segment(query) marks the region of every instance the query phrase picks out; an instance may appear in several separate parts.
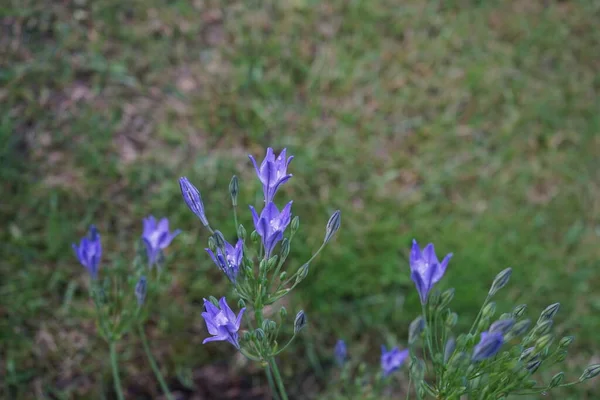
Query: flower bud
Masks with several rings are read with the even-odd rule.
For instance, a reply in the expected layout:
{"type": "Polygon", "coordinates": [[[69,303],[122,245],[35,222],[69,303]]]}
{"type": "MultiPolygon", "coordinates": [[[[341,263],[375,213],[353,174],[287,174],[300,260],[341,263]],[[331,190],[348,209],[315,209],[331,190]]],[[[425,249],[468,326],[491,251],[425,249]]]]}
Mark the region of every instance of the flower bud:
{"type": "Polygon", "coordinates": [[[238,307],[241,309],[246,307],[246,303],[245,303],[244,299],[240,299],[238,302],[238,307]]]}
{"type": "Polygon", "coordinates": [[[539,336],[543,335],[549,332],[552,328],[553,324],[553,320],[549,319],[547,319],[540,323],[539,323],[535,326],[533,334],[539,336]]]}
{"type": "Polygon", "coordinates": [[[415,358],[412,358],[411,361],[409,368],[410,372],[411,372],[412,378],[415,382],[419,382],[423,379],[425,372],[425,365],[423,360],[415,358]]]}
{"type": "Polygon", "coordinates": [[[499,332],[503,334],[504,335],[512,328],[515,323],[515,319],[509,318],[511,319],[507,319],[499,320],[493,323],[490,327],[489,332],[499,332]]]}
{"type": "Polygon", "coordinates": [[[234,175],[231,180],[229,186],[229,190],[231,197],[233,206],[236,207],[237,205],[237,199],[239,191],[239,184],[237,176],[234,175]]]}
{"type": "Polygon", "coordinates": [[[215,239],[211,236],[208,239],[208,247],[211,251],[216,252],[217,246],[215,239]]]}
{"type": "Polygon", "coordinates": [[[297,273],[296,279],[296,283],[298,283],[305,279],[306,278],[309,271],[309,263],[302,265],[299,269],[297,273]]]}
{"type": "Polygon", "coordinates": [[[291,232],[294,233],[299,229],[299,222],[300,224],[299,218],[300,217],[296,216],[292,219],[291,224],[291,232]]]}
{"type": "Polygon", "coordinates": [[[507,268],[499,273],[495,278],[489,291],[489,296],[493,296],[494,295],[507,284],[511,276],[512,270],[511,268],[507,268]]]}
{"type": "Polygon", "coordinates": [[[251,241],[255,244],[259,243],[260,240],[260,236],[256,230],[254,230],[251,234],[250,239],[251,237],[251,241]]]}
{"type": "Polygon", "coordinates": [[[527,308],[527,306],[526,304],[522,304],[517,306],[513,309],[512,314],[514,318],[520,318],[525,312],[527,308]]]}
{"type": "Polygon", "coordinates": [[[534,353],[535,347],[529,347],[522,352],[519,358],[519,361],[527,361],[534,353]]]}
{"type": "Polygon", "coordinates": [[[526,367],[525,367],[530,374],[532,374],[536,372],[542,363],[542,360],[541,360],[534,358],[533,360],[527,363],[526,367]]]}
{"type": "Polygon", "coordinates": [[[341,339],[337,341],[334,351],[334,358],[337,364],[337,365],[341,367],[345,363],[347,356],[347,348],[346,343],[342,340],[341,339]]]}
{"type": "Polygon", "coordinates": [[[247,233],[246,230],[243,225],[240,224],[237,230],[238,237],[243,240],[247,239],[246,238],[247,233]]]}
{"type": "Polygon", "coordinates": [[[490,317],[486,316],[482,317],[484,318],[481,318],[477,325],[477,331],[479,331],[479,332],[487,330],[490,324],[490,317]]]}
{"type": "Polygon", "coordinates": [[[440,301],[438,306],[441,310],[442,309],[448,306],[454,297],[455,292],[455,288],[451,288],[446,290],[441,294],[440,301]]]}
{"type": "Polygon", "coordinates": [[[555,388],[556,387],[560,385],[564,379],[564,373],[561,371],[553,376],[549,385],[549,389],[555,388]]]}
{"type": "Polygon", "coordinates": [[[458,316],[454,311],[453,313],[449,314],[447,318],[446,319],[445,324],[447,328],[452,328],[457,324],[458,316]]]}
{"type": "Polygon", "coordinates": [[[510,313],[503,313],[503,315],[502,313],[498,319],[499,320],[507,320],[512,318],[512,314],[510,313]]]}
{"type": "Polygon", "coordinates": [[[216,307],[220,307],[218,300],[213,296],[209,296],[209,301],[215,305],[216,307]]]}
{"type": "Polygon", "coordinates": [[[145,276],[141,276],[135,287],[135,290],[134,290],[138,303],[139,306],[143,305],[146,296],[147,288],[147,283],[146,278],[145,276]]]}
{"type": "Polygon", "coordinates": [[[425,322],[423,318],[419,316],[412,322],[411,323],[409,327],[409,334],[408,343],[410,344],[414,344],[419,338],[425,326],[425,322]]]}
{"type": "Polygon", "coordinates": [[[535,345],[536,350],[540,351],[544,349],[547,349],[552,342],[554,338],[554,335],[550,334],[546,334],[538,339],[535,345]]]}
{"type": "Polygon", "coordinates": [[[540,324],[546,320],[552,319],[556,314],[558,311],[560,307],[560,303],[554,303],[545,308],[540,315],[540,316],[537,323],[540,324]]]}
{"type": "Polygon", "coordinates": [[[269,259],[267,263],[267,271],[269,271],[273,269],[277,263],[279,256],[277,255],[275,255],[269,259]]]}
{"type": "Polygon", "coordinates": [[[285,307],[281,307],[280,312],[279,310],[279,314],[282,321],[283,320],[287,317],[287,311],[285,307]]]}
{"type": "Polygon", "coordinates": [[[220,231],[216,230],[215,229],[213,236],[213,237],[215,241],[216,247],[221,249],[224,248],[225,244],[225,239],[223,235],[220,231]]]}
{"type": "Polygon", "coordinates": [[[257,328],[254,332],[254,334],[258,342],[263,342],[264,338],[265,340],[266,335],[263,329],[261,328],[257,328]]]}
{"type": "Polygon", "coordinates": [[[280,249],[281,260],[285,260],[288,256],[290,251],[290,243],[288,238],[284,238],[281,244],[281,251],[280,249]]]}
{"type": "Polygon", "coordinates": [[[277,328],[276,322],[268,319],[266,319],[263,321],[262,328],[265,332],[265,333],[270,334],[275,332],[277,328]]]}
{"type": "Polygon", "coordinates": [[[510,332],[514,338],[522,335],[527,332],[531,324],[530,320],[526,319],[527,320],[522,320],[516,323],[510,332]]]}
{"type": "Polygon", "coordinates": [[[579,379],[580,382],[593,378],[599,375],[600,373],[600,364],[594,364],[587,367],[579,379]]]}
{"type": "Polygon", "coordinates": [[[468,355],[464,352],[459,352],[461,353],[456,353],[450,358],[449,365],[451,369],[456,370],[461,368],[463,364],[467,363],[468,361],[468,355]]]}
{"type": "Polygon", "coordinates": [[[564,337],[560,340],[559,345],[560,348],[567,348],[574,340],[574,336],[568,336],[564,337]]]}
{"type": "Polygon", "coordinates": [[[485,318],[485,317],[492,318],[494,315],[496,311],[496,303],[494,302],[489,302],[484,308],[482,312],[482,317],[485,318]]]}
{"type": "Polygon", "coordinates": [[[296,316],[294,323],[294,334],[296,334],[302,330],[306,325],[307,324],[307,320],[304,311],[301,310],[296,316]]]}
{"type": "Polygon", "coordinates": [[[192,184],[189,181],[186,177],[181,177],[179,180],[181,192],[184,199],[188,207],[201,221],[204,226],[208,226],[209,224],[205,214],[204,206],[201,198],[200,193],[196,187],[192,184]]]}
{"type": "Polygon", "coordinates": [[[326,232],[324,240],[324,243],[327,243],[335,234],[339,229],[340,228],[341,220],[341,212],[340,210],[336,210],[331,216],[326,226],[326,232]]]}
{"type": "Polygon", "coordinates": [[[452,336],[447,342],[444,349],[444,364],[446,364],[454,352],[454,351],[456,347],[456,342],[455,340],[452,336]]]}
{"type": "Polygon", "coordinates": [[[286,280],[284,279],[287,277],[287,273],[288,272],[285,271],[281,272],[281,273],[279,277],[280,281],[286,280]]]}
{"type": "Polygon", "coordinates": [[[555,357],[555,363],[559,363],[564,361],[566,358],[567,354],[568,354],[566,350],[562,350],[556,353],[558,354],[555,357]]]}
{"type": "Polygon", "coordinates": [[[527,388],[532,388],[536,386],[537,385],[537,381],[533,379],[529,380],[524,383],[524,387],[527,388]]]}

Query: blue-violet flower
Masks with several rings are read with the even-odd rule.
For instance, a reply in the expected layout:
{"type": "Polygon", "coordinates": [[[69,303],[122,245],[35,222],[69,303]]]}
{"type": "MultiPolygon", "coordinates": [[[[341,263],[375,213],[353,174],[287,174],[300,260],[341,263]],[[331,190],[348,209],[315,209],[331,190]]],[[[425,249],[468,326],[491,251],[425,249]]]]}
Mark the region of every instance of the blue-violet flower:
{"type": "Polygon", "coordinates": [[[145,276],[141,276],[136,285],[134,291],[134,293],[140,306],[144,303],[146,295],[147,289],[147,280],[145,276]]]}
{"type": "Polygon", "coordinates": [[[414,240],[410,254],[410,259],[411,277],[416,286],[422,304],[426,304],[429,292],[434,285],[442,278],[444,274],[449,261],[452,256],[452,253],[447,254],[441,263],[440,263],[435,253],[434,245],[431,243],[426,246],[422,252],[416,240],[414,240]]]}
{"type": "Polygon", "coordinates": [[[95,226],[90,225],[88,236],[81,239],[79,247],[74,242],[72,246],[79,261],[88,271],[92,279],[97,279],[98,267],[102,252],[101,241],[100,236],[95,226]]]}
{"type": "Polygon", "coordinates": [[[245,307],[241,309],[237,317],[228,305],[224,296],[219,301],[219,307],[217,307],[208,300],[204,299],[204,306],[206,311],[201,314],[205,320],[208,332],[214,336],[204,339],[203,344],[214,341],[227,341],[239,349],[238,332],[243,314],[246,308],[245,307]]]}
{"type": "Polygon", "coordinates": [[[382,346],[381,365],[383,372],[384,376],[387,376],[393,372],[400,368],[404,361],[407,357],[410,351],[407,349],[401,351],[398,347],[395,347],[388,352],[383,344],[382,346]]]}
{"type": "Polygon", "coordinates": [[[280,212],[275,204],[271,202],[267,203],[259,218],[254,207],[250,206],[256,230],[262,239],[263,244],[265,248],[267,258],[269,258],[272,251],[278,242],[282,240],[283,236],[283,233],[291,221],[291,209],[292,201],[290,201],[280,212]]]}
{"type": "Polygon", "coordinates": [[[266,155],[259,168],[256,161],[252,155],[248,155],[255,168],[257,175],[263,186],[263,188],[265,203],[271,202],[278,188],[292,177],[292,174],[287,174],[287,167],[294,157],[292,156],[286,159],[286,149],[283,149],[276,159],[272,148],[268,148],[266,154],[266,155]]]}
{"type": "Polygon", "coordinates": [[[242,262],[243,252],[243,240],[239,239],[234,248],[228,241],[224,241],[224,245],[223,249],[219,248],[216,249],[216,254],[208,248],[205,249],[212,259],[215,264],[222,270],[231,282],[235,283],[242,262]]]}
{"type": "Polygon", "coordinates": [[[167,247],[168,247],[171,242],[182,230],[177,229],[171,233],[169,229],[169,222],[167,218],[163,218],[157,222],[154,216],[150,216],[143,220],[143,233],[142,238],[146,247],[149,265],[151,267],[158,262],[161,251],[167,247]]]}
{"type": "Polygon", "coordinates": [[[347,355],[347,348],[346,344],[343,339],[342,341],[341,339],[337,341],[334,352],[334,356],[336,363],[340,366],[341,366],[345,363],[347,355]]]}
{"type": "Polygon", "coordinates": [[[480,342],[474,347],[474,351],[472,357],[472,361],[481,361],[488,358],[492,357],[498,353],[504,342],[503,334],[499,332],[482,332],[480,342]]]}
{"type": "Polygon", "coordinates": [[[208,226],[209,224],[207,219],[205,215],[205,211],[203,203],[200,194],[199,190],[185,177],[181,177],[179,180],[181,192],[184,199],[188,207],[201,221],[204,226],[208,226]]]}

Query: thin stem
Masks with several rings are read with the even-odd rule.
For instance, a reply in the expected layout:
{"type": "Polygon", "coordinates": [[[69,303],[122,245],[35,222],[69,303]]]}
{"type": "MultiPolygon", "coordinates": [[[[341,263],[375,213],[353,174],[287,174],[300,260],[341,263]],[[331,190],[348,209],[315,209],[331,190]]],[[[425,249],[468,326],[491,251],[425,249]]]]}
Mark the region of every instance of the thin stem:
{"type": "Polygon", "coordinates": [[[277,365],[275,358],[271,357],[269,360],[269,365],[270,365],[273,372],[274,379],[279,389],[280,394],[282,400],[288,400],[287,394],[277,365]]]}
{"type": "Polygon", "coordinates": [[[157,364],[155,359],[152,354],[143,328],[141,324],[138,324],[138,331],[146,354],[151,367],[160,385],[163,392],[168,400],[174,400],[174,398],[171,394],[169,389],[159,368],[157,364]]]}
{"type": "Polygon", "coordinates": [[[118,400],[125,400],[122,390],[121,383],[119,375],[118,367],[118,363],[116,350],[115,341],[111,339],[109,342],[110,355],[111,359],[111,365],[112,369],[113,377],[114,388],[116,392],[118,400]]]}
{"type": "Polygon", "coordinates": [[[470,329],[469,328],[469,333],[472,333],[473,329],[476,327],[480,317],[481,317],[483,310],[487,304],[491,296],[488,294],[474,321],[470,329]]]}
{"type": "Polygon", "coordinates": [[[270,367],[268,364],[266,367],[265,365],[265,371],[266,373],[269,386],[274,399],[279,400],[279,395],[277,394],[277,390],[275,386],[273,378],[270,367]]]}

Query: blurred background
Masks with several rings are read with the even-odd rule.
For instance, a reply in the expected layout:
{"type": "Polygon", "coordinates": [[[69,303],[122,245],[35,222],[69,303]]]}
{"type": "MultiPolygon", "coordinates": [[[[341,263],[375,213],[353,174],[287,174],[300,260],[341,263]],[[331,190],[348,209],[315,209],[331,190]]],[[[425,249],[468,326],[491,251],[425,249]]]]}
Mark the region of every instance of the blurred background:
{"type": "MultiPolygon", "coordinates": [[[[70,249],[94,222],[103,235],[103,268],[132,260],[145,216],[168,217],[173,227],[184,231],[168,249],[171,288],[155,305],[146,330],[169,384],[184,399],[268,399],[261,369],[238,358],[227,343],[200,345],[207,333],[200,315],[202,298],[229,294],[227,282],[205,253],[207,234],[181,199],[177,178],[186,175],[201,191],[211,223],[229,236],[235,235],[227,188],[233,173],[241,178],[240,204],[260,204],[262,195],[247,154],[262,159],[267,145],[296,155],[290,167],[294,177],[278,194],[279,205],[292,198],[302,225],[287,265],[297,269],[321,243],[328,216],[337,208],[343,210],[342,229],[313,265],[308,278],[284,303],[291,314],[303,307],[311,323],[293,349],[282,356],[283,373],[293,399],[335,398],[335,389],[326,385],[335,372],[331,353],[338,337],[347,340],[353,364],[363,360],[378,369],[381,343],[405,345],[408,323],[418,314],[419,301],[409,276],[408,253],[411,240],[435,243],[438,254],[455,253],[440,288],[456,287],[454,306],[463,327],[475,316],[497,271],[513,266],[512,283],[502,292],[499,310],[506,312],[517,303],[527,303],[531,319],[550,303],[561,302],[557,330],[577,335],[564,370],[575,380],[587,364],[600,362],[600,98],[600,4],[592,0],[446,0],[216,1],[188,0],[5,0],[0,8],[0,377],[3,399],[114,399],[105,343],[97,337],[85,272],[70,249]]],[[[159,399],[161,393],[134,334],[120,344],[123,378],[129,399],[159,399]]],[[[544,398],[594,399],[600,392],[597,380],[544,398]]],[[[242,222],[251,227],[250,214],[243,212],[242,222]]]]}

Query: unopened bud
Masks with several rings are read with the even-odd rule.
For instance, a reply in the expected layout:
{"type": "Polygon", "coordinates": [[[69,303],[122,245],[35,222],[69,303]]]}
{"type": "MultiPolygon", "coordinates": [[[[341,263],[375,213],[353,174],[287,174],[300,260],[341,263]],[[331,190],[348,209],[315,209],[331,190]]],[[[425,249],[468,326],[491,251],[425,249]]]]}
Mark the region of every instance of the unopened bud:
{"type": "Polygon", "coordinates": [[[244,241],[246,238],[247,233],[246,230],[243,225],[240,224],[237,230],[238,237],[244,241]]]}
{"type": "Polygon", "coordinates": [[[489,331],[491,333],[495,332],[499,332],[503,334],[504,335],[512,328],[515,323],[515,320],[511,318],[507,319],[502,319],[495,322],[490,326],[489,331]]]}
{"type": "Polygon", "coordinates": [[[560,307],[560,303],[554,303],[545,308],[541,313],[537,323],[539,324],[554,317],[558,311],[560,307]]]}
{"type": "Polygon", "coordinates": [[[481,332],[482,331],[486,331],[490,325],[490,317],[486,316],[482,317],[484,318],[481,318],[477,325],[477,330],[481,332]]]}
{"type": "Polygon", "coordinates": [[[425,365],[423,360],[415,358],[414,357],[411,361],[409,368],[411,372],[412,378],[413,379],[417,382],[419,382],[423,379],[425,371],[425,365]]]}
{"type": "Polygon", "coordinates": [[[530,320],[526,319],[527,320],[522,320],[516,323],[510,332],[514,338],[522,335],[527,332],[531,324],[530,320]]]}
{"type": "Polygon", "coordinates": [[[262,324],[262,329],[268,334],[274,332],[276,329],[276,324],[274,321],[267,319],[265,319],[262,324]]]}
{"type": "Polygon", "coordinates": [[[554,335],[550,334],[546,334],[538,339],[535,345],[536,350],[540,351],[547,348],[552,342],[554,338],[554,335]]]}
{"type": "Polygon", "coordinates": [[[600,364],[594,364],[587,367],[579,379],[580,382],[593,378],[599,375],[600,373],[600,364]]]}
{"type": "Polygon", "coordinates": [[[138,303],[139,306],[143,305],[146,296],[147,288],[147,283],[146,278],[145,276],[141,276],[135,287],[135,290],[134,290],[138,303]]]}
{"type": "Polygon", "coordinates": [[[250,237],[252,242],[256,244],[257,243],[260,241],[260,236],[256,230],[254,230],[251,234],[251,236],[250,237]]]}
{"type": "Polygon", "coordinates": [[[512,314],[514,318],[518,318],[522,316],[525,312],[527,308],[527,306],[526,304],[522,304],[517,306],[513,309],[512,314]]]}
{"type": "Polygon", "coordinates": [[[285,307],[281,307],[280,312],[279,310],[280,317],[283,321],[287,316],[287,311],[285,307]]]}
{"type": "Polygon", "coordinates": [[[231,180],[229,186],[229,190],[231,197],[233,206],[236,207],[237,205],[237,198],[239,191],[239,184],[237,176],[234,175],[231,180]]]}
{"type": "Polygon", "coordinates": [[[537,385],[537,381],[533,379],[529,380],[524,383],[525,388],[532,388],[536,386],[537,385]]]}
{"type": "Polygon", "coordinates": [[[209,301],[215,305],[216,307],[220,307],[218,300],[213,296],[209,296],[209,301]]]}
{"type": "Polygon", "coordinates": [[[456,347],[456,343],[455,339],[451,337],[447,342],[444,349],[444,364],[446,364],[454,352],[454,351],[456,347]]]}
{"type": "Polygon", "coordinates": [[[211,251],[216,252],[217,246],[215,239],[211,236],[208,239],[208,246],[211,251]]]}
{"type": "Polygon", "coordinates": [[[324,240],[324,243],[327,243],[335,234],[339,229],[340,228],[341,220],[341,211],[337,209],[331,216],[327,224],[326,228],[326,232],[324,240]]]}
{"type": "Polygon", "coordinates": [[[261,342],[265,339],[266,335],[264,330],[261,328],[257,328],[254,332],[255,338],[256,336],[257,341],[261,342]]]}
{"type": "Polygon", "coordinates": [[[300,217],[296,216],[292,219],[291,224],[291,232],[294,233],[299,229],[299,222],[300,224],[299,218],[300,217]]]}
{"type": "Polygon", "coordinates": [[[535,359],[526,364],[526,368],[529,372],[531,374],[535,373],[541,365],[542,361],[538,359],[535,359]]]}
{"type": "Polygon", "coordinates": [[[216,230],[215,229],[213,236],[214,239],[216,244],[216,247],[221,249],[224,248],[225,244],[225,239],[223,235],[220,231],[216,230]]]}
{"type": "Polygon", "coordinates": [[[492,318],[494,315],[496,311],[496,303],[494,302],[489,302],[484,308],[482,312],[482,316],[485,317],[492,318]]]}
{"type": "Polygon", "coordinates": [[[238,307],[241,309],[246,307],[246,303],[245,303],[244,299],[240,299],[238,302],[238,307]]]}
{"type": "Polygon", "coordinates": [[[451,288],[446,290],[441,294],[439,305],[438,307],[441,309],[447,307],[450,303],[454,297],[455,293],[455,288],[451,288]]]}
{"type": "Polygon", "coordinates": [[[555,388],[556,387],[560,385],[564,379],[564,374],[563,372],[559,372],[553,376],[549,385],[549,389],[555,388]]]}
{"type": "Polygon", "coordinates": [[[533,347],[529,347],[522,352],[519,358],[519,361],[525,361],[529,360],[530,356],[532,356],[534,353],[535,348],[533,347]]]}
{"type": "Polygon", "coordinates": [[[294,334],[296,334],[302,330],[306,325],[307,323],[306,317],[304,311],[301,310],[296,316],[294,323],[294,334]]]}
{"type": "Polygon", "coordinates": [[[507,268],[499,273],[495,278],[489,291],[489,296],[493,296],[494,295],[507,284],[511,276],[512,270],[511,268],[507,268]]]}
{"type": "Polygon", "coordinates": [[[248,342],[252,339],[252,335],[249,331],[245,331],[242,337],[243,341],[248,342]]]}
{"type": "Polygon", "coordinates": [[[458,315],[454,312],[450,314],[449,314],[445,321],[446,327],[451,328],[453,328],[457,323],[458,319],[458,315]]]}
{"type": "Polygon", "coordinates": [[[412,322],[411,323],[409,327],[409,334],[408,343],[411,344],[415,343],[419,338],[425,326],[425,322],[423,318],[419,316],[412,322]]]}
{"type": "Polygon", "coordinates": [[[534,329],[534,335],[535,335],[539,336],[544,335],[550,331],[553,325],[553,320],[549,319],[547,319],[540,323],[538,323],[534,329]]]}
{"type": "Polygon", "coordinates": [[[560,340],[559,345],[560,348],[566,348],[571,345],[574,340],[574,336],[567,336],[565,337],[564,337],[560,340]]]}
{"type": "Polygon", "coordinates": [[[275,255],[268,260],[267,265],[267,271],[272,270],[277,263],[279,257],[276,255],[275,255]]]}
{"type": "Polygon", "coordinates": [[[309,264],[303,264],[299,269],[297,273],[296,282],[297,284],[306,278],[309,271],[309,264]]]}
{"type": "Polygon", "coordinates": [[[556,353],[558,354],[555,357],[555,363],[559,363],[564,361],[566,359],[567,355],[568,354],[566,350],[562,350],[556,353]]]}
{"type": "Polygon", "coordinates": [[[281,244],[281,248],[280,252],[281,256],[281,260],[285,260],[288,256],[290,251],[290,243],[288,238],[284,238],[281,244]]]}
{"type": "Polygon", "coordinates": [[[280,281],[286,280],[284,279],[287,277],[287,273],[288,272],[285,271],[281,272],[281,273],[279,277],[280,281]]]}

